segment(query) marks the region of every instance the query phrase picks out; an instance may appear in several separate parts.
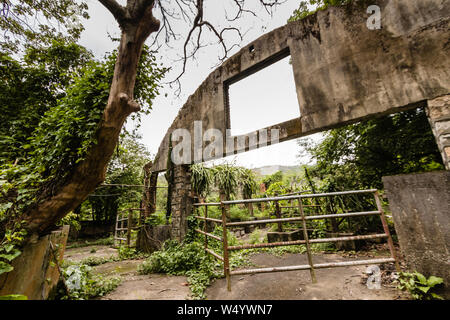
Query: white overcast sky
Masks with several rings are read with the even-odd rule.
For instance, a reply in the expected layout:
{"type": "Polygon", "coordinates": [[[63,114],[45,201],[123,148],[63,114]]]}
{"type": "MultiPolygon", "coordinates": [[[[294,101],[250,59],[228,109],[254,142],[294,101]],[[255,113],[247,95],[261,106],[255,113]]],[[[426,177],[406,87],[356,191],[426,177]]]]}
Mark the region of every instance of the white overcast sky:
{"type": "MultiPolygon", "coordinates": [[[[231,86],[230,90],[231,126],[233,134],[245,133],[300,116],[291,65],[287,58],[231,86]]],[[[196,60],[189,63],[185,74],[181,80],[182,94],[177,98],[173,91],[166,87],[167,98],[163,94],[156,99],[151,114],[143,117],[142,125],[139,131],[143,137],[142,141],[151,153],[156,154],[161,141],[183,104],[217,65],[218,57],[222,54],[221,47],[217,45],[211,45],[201,50],[196,60]]],[[[88,0],[90,19],[84,23],[86,30],[82,33],[81,44],[87,47],[99,58],[116,47],[118,43],[110,41],[108,34],[114,37],[120,37],[119,29],[111,14],[96,0],[88,0]]],[[[267,14],[259,4],[259,0],[247,0],[246,5],[257,13],[257,17],[247,14],[236,25],[244,35],[244,40],[240,46],[244,46],[264,34],[287,23],[287,19],[298,6],[299,0],[288,0],[275,10],[272,17],[267,14]]],[[[234,160],[237,164],[252,168],[268,165],[296,165],[300,163],[297,157],[299,148],[294,140],[286,142],[226,158],[226,161],[234,160]]],[[[181,34],[180,41],[171,43],[172,48],[164,47],[157,54],[158,61],[167,66],[175,66],[174,70],[167,75],[165,81],[173,80],[177,75],[182,64],[174,62],[182,56],[182,45],[189,27],[184,23],[180,22],[173,25],[176,32],[181,34]]],[[[228,9],[231,16],[233,7],[228,7],[232,0],[206,0],[205,5],[205,19],[225,27],[224,10],[228,9]]],[[[216,42],[214,36],[206,36],[204,42],[216,42]]],[[[229,41],[236,40],[231,33],[229,41]]],[[[130,119],[129,128],[134,127],[130,119]]],[[[240,49],[236,48],[231,55],[240,49]]]]}

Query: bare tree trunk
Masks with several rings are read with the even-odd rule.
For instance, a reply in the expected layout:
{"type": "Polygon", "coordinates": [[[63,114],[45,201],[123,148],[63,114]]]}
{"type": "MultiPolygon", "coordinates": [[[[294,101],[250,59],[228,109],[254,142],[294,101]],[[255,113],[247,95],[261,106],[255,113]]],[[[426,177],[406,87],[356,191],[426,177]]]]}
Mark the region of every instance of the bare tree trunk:
{"type": "Polygon", "coordinates": [[[253,218],[254,214],[253,207],[253,203],[248,203],[247,205],[248,211],[251,217],[252,216],[253,218]]]}
{"type": "Polygon", "coordinates": [[[54,195],[28,211],[26,215],[27,228],[30,233],[42,234],[50,230],[54,225],[58,221],[84,201],[91,192],[105,179],[106,169],[115,149],[121,129],[128,115],[141,109],[133,99],[133,95],[138,64],[144,43],[148,36],[159,29],[159,21],[153,17],[152,11],[155,0],[127,0],[127,7],[122,7],[114,0],[99,0],[114,16],[121,28],[122,34],[108,102],[106,107],[96,135],[97,143],[92,146],[85,160],[80,163],[66,182],[54,195]]]}

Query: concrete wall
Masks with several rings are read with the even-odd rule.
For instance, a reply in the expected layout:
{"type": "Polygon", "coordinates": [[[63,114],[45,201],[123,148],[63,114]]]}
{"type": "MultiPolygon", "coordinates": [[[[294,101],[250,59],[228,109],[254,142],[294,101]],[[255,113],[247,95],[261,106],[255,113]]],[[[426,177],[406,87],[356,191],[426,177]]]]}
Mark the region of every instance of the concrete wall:
{"type": "Polygon", "coordinates": [[[59,258],[59,263],[62,262],[70,226],[64,226],[62,230],[54,231],[50,234],[42,237],[36,241],[32,241],[23,249],[22,254],[13,261],[14,270],[0,276],[0,295],[20,294],[27,296],[29,300],[45,300],[56,286],[59,280],[60,274],[54,262],[54,258],[50,244],[52,243],[59,258]]]}
{"type": "MultiPolygon", "coordinates": [[[[230,124],[227,87],[231,84],[290,54],[292,63],[301,117],[269,127],[280,130],[280,142],[368,118],[413,108],[423,101],[432,100],[450,93],[450,67],[449,40],[450,2],[445,0],[424,0],[418,1],[402,0],[356,0],[348,6],[332,7],[325,11],[321,11],[300,21],[293,22],[264,35],[243,48],[214,71],[188,99],[169,129],[159,148],[152,170],[158,172],[166,169],[170,134],[176,128],[186,128],[194,135],[194,121],[202,121],[203,132],[211,128],[219,129],[225,137],[230,124]],[[376,4],[382,9],[382,30],[371,30],[367,28],[368,6],[376,4]]],[[[235,147],[235,152],[245,150],[235,147]]]]}
{"type": "Polygon", "coordinates": [[[450,95],[446,95],[432,100],[429,100],[427,106],[427,113],[433,133],[435,135],[438,147],[442,155],[443,161],[447,170],[450,170],[450,95]]]}
{"type": "Polygon", "coordinates": [[[383,181],[394,220],[396,232],[398,236],[400,247],[408,266],[411,271],[416,270],[427,276],[433,275],[443,277],[447,287],[450,288],[450,171],[383,177],[383,181]]]}

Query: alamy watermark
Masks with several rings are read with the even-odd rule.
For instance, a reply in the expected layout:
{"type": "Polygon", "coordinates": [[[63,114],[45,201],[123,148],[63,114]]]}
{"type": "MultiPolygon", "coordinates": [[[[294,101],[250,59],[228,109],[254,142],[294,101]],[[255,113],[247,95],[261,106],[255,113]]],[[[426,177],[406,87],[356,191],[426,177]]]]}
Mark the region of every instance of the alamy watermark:
{"type": "Polygon", "coordinates": [[[252,150],[262,147],[267,146],[270,140],[270,145],[279,143],[279,129],[263,129],[244,135],[232,136],[230,128],[226,130],[225,137],[220,129],[212,128],[203,131],[203,126],[202,121],[194,121],[193,138],[189,129],[180,128],[173,131],[171,135],[171,139],[173,146],[171,154],[171,160],[175,165],[197,163],[205,161],[219,159],[225,156],[229,156],[234,154],[252,150]]]}
{"type": "Polygon", "coordinates": [[[367,8],[367,13],[372,15],[367,19],[367,22],[366,24],[368,29],[371,30],[377,30],[381,29],[381,10],[379,6],[375,5],[372,5],[367,8]]]}
{"type": "Polygon", "coordinates": [[[370,265],[366,270],[366,274],[370,275],[369,276],[366,283],[368,289],[374,290],[373,289],[377,290],[381,289],[381,273],[380,268],[376,265],[370,265]]]}

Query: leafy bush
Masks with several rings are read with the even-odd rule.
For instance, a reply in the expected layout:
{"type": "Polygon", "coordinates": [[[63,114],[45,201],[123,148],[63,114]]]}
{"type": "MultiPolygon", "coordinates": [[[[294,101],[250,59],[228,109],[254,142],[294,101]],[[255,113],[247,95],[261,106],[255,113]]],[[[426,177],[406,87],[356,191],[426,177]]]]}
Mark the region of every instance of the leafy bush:
{"type": "Polygon", "coordinates": [[[424,276],[416,271],[412,273],[400,272],[400,276],[398,280],[399,284],[398,288],[402,290],[407,290],[411,295],[414,299],[423,300],[431,300],[435,299],[442,300],[444,299],[436,293],[432,292],[435,287],[439,285],[443,284],[443,279],[435,276],[430,276],[428,279],[424,276]]]}
{"type": "Polygon", "coordinates": [[[145,219],[145,224],[152,225],[152,226],[161,225],[165,225],[166,223],[166,213],[164,212],[156,212],[154,213],[153,213],[145,219]]]}
{"type": "Polygon", "coordinates": [[[259,218],[257,219],[269,218],[270,216],[270,214],[268,210],[261,210],[256,206],[254,206],[254,217],[259,218]]]}
{"type": "Polygon", "coordinates": [[[231,195],[235,195],[238,185],[239,169],[232,164],[227,163],[213,167],[213,172],[214,180],[216,185],[224,194],[229,199],[231,195]]]}
{"type": "Polygon", "coordinates": [[[92,267],[82,264],[72,265],[62,270],[62,273],[69,291],[68,293],[64,293],[64,290],[60,289],[56,298],[59,300],[85,300],[100,297],[114,290],[121,282],[120,278],[115,277],[106,279],[98,275],[92,275],[92,267]]]}
{"type": "Polygon", "coordinates": [[[203,246],[196,242],[180,245],[177,242],[169,240],[164,245],[164,250],[154,252],[139,268],[139,272],[143,274],[154,273],[164,273],[176,275],[184,275],[186,271],[199,269],[201,265],[210,262],[207,255],[205,255],[203,246]]]}
{"type": "MultiPolygon", "coordinates": [[[[47,199],[55,195],[70,178],[74,168],[85,159],[97,139],[96,135],[108,98],[117,54],[117,50],[100,62],[88,57],[81,58],[73,67],[69,64],[66,69],[59,69],[56,76],[50,72],[52,65],[37,63],[33,69],[22,67],[24,62],[31,63],[32,59],[42,61],[35,57],[28,61],[15,61],[11,58],[0,57],[0,66],[12,66],[1,71],[11,70],[6,77],[1,77],[0,86],[3,90],[0,96],[0,102],[5,110],[1,115],[0,132],[0,248],[5,248],[11,244],[20,249],[25,236],[24,218],[27,212],[47,199]],[[24,86],[27,73],[39,82],[36,86],[29,82],[24,86]],[[17,88],[27,88],[22,91],[17,95],[17,88]]],[[[139,120],[142,114],[149,114],[153,100],[158,93],[159,83],[165,72],[165,68],[159,68],[151,51],[145,48],[142,53],[135,87],[134,98],[143,108],[130,118],[139,120]]],[[[0,273],[11,271],[10,261],[0,261],[0,273]]],[[[44,61],[58,61],[66,57],[65,51],[55,50],[62,53],[59,57],[47,57],[44,61]]],[[[86,52],[78,49],[69,52],[86,52]]],[[[46,48],[42,48],[42,52],[47,52],[46,48]]]]}
{"type": "Polygon", "coordinates": [[[119,260],[123,260],[136,259],[142,258],[147,256],[146,254],[138,251],[134,248],[128,247],[124,245],[125,246],[120,246],[118,249],[118,256],[119,260]]]}
{"type": "Polygon", "coordinates": [[[75,213],[71,212],[70,213],[66,215],[63,219],[62,218],[58,224],[59,225],[68,225],[72,228],[78,231],[81,229],[81,226],[78,220],[78,216],[75,213]]]}
{"type": "Polygon", "coordinates": [[[108,258],[98,257],[90,257],[83,259],[80,263],[84,265],[91,266],[95,266],[103,264],[109,262],[111,262],[113,257],[108,258]]]}
{"type": "Polygon", "coordinates": [[[239,184],[241,185],[244,199],[248,199],[252,198],[252,195],[256,193],[258,189],[258,185],[256,181],[256,177],[254,173],[251,169],[244,168],[240,167],[242,168],[239,168],[239,184]]]}
{"type": "Polygon", "coordinates": [[[249,243],[251,244],[255,244],[262,243],[263,241],[261,231],[258,229],[256,229],[250,234],[249,239],[249,243]]]}
{"type": "Polygon", "coordinates": [[[179,244],[175,241],[169,240],[164,243],[163,250],[154,252],[143,264],[138,267],[138,272],[142,274],[159,273],[165,273],[175,275],[186,275],[194,298],[201,299],[205,297],[204,292],[211,279],[218,276],[215,271],[215,265],[212,257],[205,253],[203,246],[197,242],[179,244]]]}
{"type": "Polygon", "coordinates": [[[210,187],[213,181],[212,170],[206,167],[202,164],[194,164],[190,166],[191,174],[191,182],[193,190],[197,195],[201,197],[205,197],[209,192],[210,187]]]}
{"type": "Polygon", "coordinates": [[[249,220],[250,217],[248,213],[247,209],[240,209],[238,205],[234,205],[230,207],[229,212],[230,216],[232,220],[237,220],[244,221],[249,220]]]}
{"type": "Polygon", "coordinates": [[[267,189],[274,183],[281,182],[283,179],[283,174],[281,171],[277,171],[277,172],[271,175],[265,177],[262,181],[265,185],[267,189]]]}

